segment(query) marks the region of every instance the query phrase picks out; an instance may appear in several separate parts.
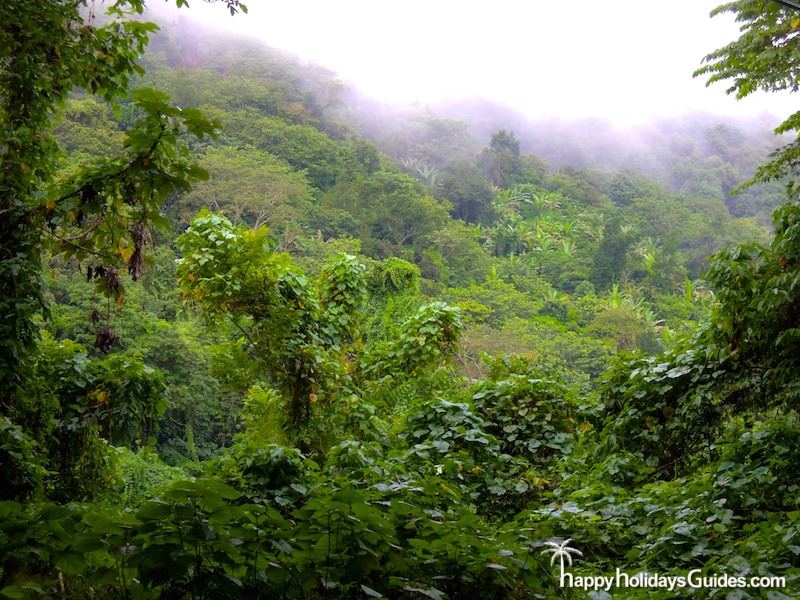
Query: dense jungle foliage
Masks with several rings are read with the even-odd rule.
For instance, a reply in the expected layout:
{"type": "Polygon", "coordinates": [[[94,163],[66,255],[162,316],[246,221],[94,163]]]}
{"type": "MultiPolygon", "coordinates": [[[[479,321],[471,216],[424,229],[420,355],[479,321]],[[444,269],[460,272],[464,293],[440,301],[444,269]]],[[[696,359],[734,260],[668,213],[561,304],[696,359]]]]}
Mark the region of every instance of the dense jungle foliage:
{"type": "MultiPolygon", "coordinates": [[[[577,575],[648,572],[784,576],[785,587],[683,590],[694,597],[780,599],[800,596],[800,210],[797,199],[800,112],[778,127],[788,144],[708,119],[683,129],[654,171],[580,164],[555,168],[523,150],[515,132],[501,127],[482,138],[465,122],[418,113],[383,129],[330,73],[246,40],[215,35],[183,19],[157,27],[143,19],[144,0],[116,0],[101,16],[80,0],[3,1],[0,12],[0,598],[604,598],[675,597],[683,592],[629,588],[595,592],[562,587],[548,549],[568,539],[582,554],[569,570],[577,575]]],[[[708,56],[696,75],[730,84],[732,93],[797,90],[799,12],[768,0],[741,0],[724,5],[742,24],[742,37],[708,56]]],[[[245,6],[230,0],[216,6],[225,18],[247,19],[245,6]]],[[[553,157],[564,148],[554,139],[538,141],[553,157]]]]}

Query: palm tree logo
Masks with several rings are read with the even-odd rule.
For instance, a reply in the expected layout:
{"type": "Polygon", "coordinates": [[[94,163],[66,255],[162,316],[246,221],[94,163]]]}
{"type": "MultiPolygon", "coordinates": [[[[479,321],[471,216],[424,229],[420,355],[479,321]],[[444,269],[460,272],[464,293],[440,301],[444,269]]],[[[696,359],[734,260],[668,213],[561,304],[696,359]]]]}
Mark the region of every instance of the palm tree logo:
{"type": "Polygon", "coordinates": [[[563,588],[565,562],[565,558],[568,565],[571,566],[573,562],[572,555],[579,557],[583,556],[582,552],[575,548],[569,547],[569,543],[573,540],[570,537],[559,544],[551,541],[544,543],[550,547],[543,550],[541,554],[548,553],[553,553],[550,561],[551,567],[555,562],[558,557],[560,564],[560,581],[563,588]]]}

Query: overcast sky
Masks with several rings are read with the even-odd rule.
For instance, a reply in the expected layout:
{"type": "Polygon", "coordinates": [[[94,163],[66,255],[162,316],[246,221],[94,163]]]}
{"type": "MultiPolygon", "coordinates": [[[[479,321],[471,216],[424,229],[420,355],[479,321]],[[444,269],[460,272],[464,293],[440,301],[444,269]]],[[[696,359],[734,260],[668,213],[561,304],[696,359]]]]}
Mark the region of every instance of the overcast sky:
{"type": "Polygon", "coordinates": [[[258,37],[269,44],[329,68],[368,95],[384,101],[427,105],[458,98],[483,98],[507,103],[530,117],[603,117],[622,124],[639,122],[653,116],[667,116],[696,111],[741,115],[769,112],[784,117],[794,110],[791,98],[762,94],[738,102],[725,94],[723,83],[706,88],[702,79],[691,79],[703,56],[737,37],[738,27],[728,15],[711,18],[707,15],[718,2],[703,0],[515,0],[470,1],[466,0],[246,0],[250,14],[227,18],[220,7],[193,0],[189,13],[213,24],[258,37]]]}

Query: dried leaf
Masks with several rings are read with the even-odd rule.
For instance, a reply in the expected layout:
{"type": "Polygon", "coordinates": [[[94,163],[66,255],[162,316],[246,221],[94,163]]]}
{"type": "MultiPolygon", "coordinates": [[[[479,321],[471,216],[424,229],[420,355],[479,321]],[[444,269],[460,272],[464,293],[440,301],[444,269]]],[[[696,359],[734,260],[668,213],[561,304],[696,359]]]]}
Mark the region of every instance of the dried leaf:
{"type": "Polygon", "coordinates": [[[108,326],[103,326],[98,329],[94,346],[104,353],[108,353],[110,349],[117,337],[116,333],[108,326]]]}

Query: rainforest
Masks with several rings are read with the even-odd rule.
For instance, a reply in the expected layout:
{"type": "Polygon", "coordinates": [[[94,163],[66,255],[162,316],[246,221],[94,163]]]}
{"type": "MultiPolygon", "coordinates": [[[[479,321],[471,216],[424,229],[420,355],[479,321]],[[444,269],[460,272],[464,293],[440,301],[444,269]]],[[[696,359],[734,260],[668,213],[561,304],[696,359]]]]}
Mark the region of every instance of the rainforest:
{"type": "MultiPolygon", "coordinates": [[[[596,122],[536,122],[502,106],[454,102],[440,111],[383,105],[340,81],[335,73],[252,39],[216,30],[191,19],[194,8],[177,0],[178,19],[151,12],[144,0],[4,0],[0,6],[0,599],[289,599],[768,598],[800,598],[800,187],[800,113],[748,120],[701,114],[667,117],[615,132],[596,122]]],[[[694,77],[742,99],[758,91],[788,95],[800,88],[800,6],[768,0],[736,0],[714,9],[713,18],[734,17],[740,36],[698,58],[694,77]]],[[[247,20],[249,8],[237,0],[210,2],[219,19],[247,20]]]]}

